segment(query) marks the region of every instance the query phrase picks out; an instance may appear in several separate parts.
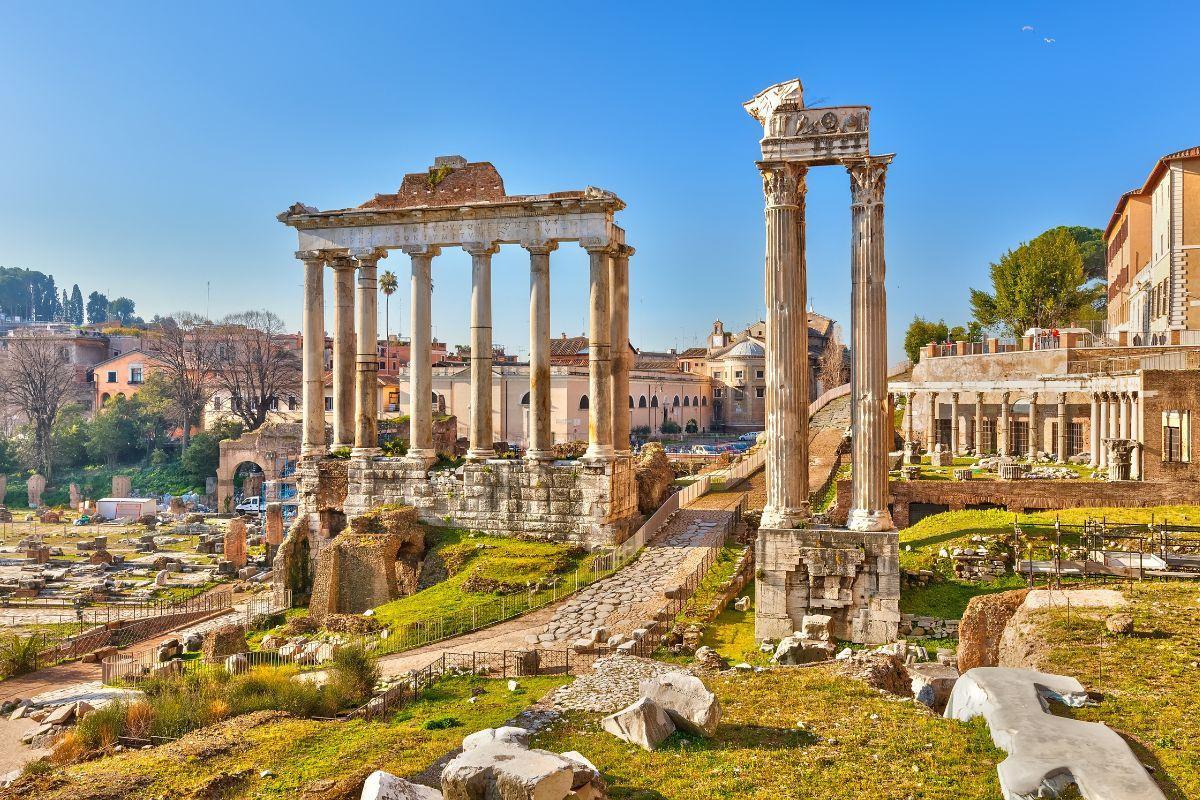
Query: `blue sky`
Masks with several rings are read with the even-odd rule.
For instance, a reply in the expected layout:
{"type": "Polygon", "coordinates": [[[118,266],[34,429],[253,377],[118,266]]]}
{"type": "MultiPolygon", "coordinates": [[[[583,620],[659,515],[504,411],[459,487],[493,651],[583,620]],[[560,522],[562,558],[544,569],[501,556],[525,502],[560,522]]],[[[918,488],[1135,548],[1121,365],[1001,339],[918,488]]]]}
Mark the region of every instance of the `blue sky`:
{"type": "MultiPolygon", "coordinates": [[[[215,314],[267,306],[299,328],[300,273],[293,234],[273,218],[294,200],[324,208],[354,205],[398,186],[404,173],[423,170],[440,153],[494,162],[512,194],[598,186],[616,191],[629,205],[619,218],[637,252],[632,265],[632,339],[646,349],[698,343],[715,317],[737,327],[759,317],[762,305],[762,198],[754,161],[760,131],[739,105],[766,85],[798,75],[810,104],[872,104],[872,150],[898,153],[889,175],[887,215],[891,356],[900,357],[899,337],[914,313],[960,322],[968,316],[967,287],[985,284],[988,264],[1006,249],[1056,224],[1104,225],[1120,192],[1140,183],[1159,154],[1200,143],[1200,103],[1195,60],[1171,33],[1200,23],[1196,3],[868,3],[652,4],[500,3],[0,3],[0,264],[52,272],[59,283],[131,296],[144,316],[185,308],[215,314]]],[[[809,292],[817,310],[848,321],[849,194],[845,172],[827,167],[809,177],[809,292]]],[[[523,250],[508,246],[494,259],[495,340],[520,353],[527,349],[527,260],[523,250]]],[[[435,261],[434,332],[451,343],[467,340],[469,258],[450,250],[435,261]]],[[[567,244],[552,258],[552,329],[573,334],[585,330],[585,253],[567,244]]],[[[408,330],[405,288],[391,302],[390,328],[408,330]]],[[[398,252],[382,264],[405,275],[408,260],[398,252]]]]}

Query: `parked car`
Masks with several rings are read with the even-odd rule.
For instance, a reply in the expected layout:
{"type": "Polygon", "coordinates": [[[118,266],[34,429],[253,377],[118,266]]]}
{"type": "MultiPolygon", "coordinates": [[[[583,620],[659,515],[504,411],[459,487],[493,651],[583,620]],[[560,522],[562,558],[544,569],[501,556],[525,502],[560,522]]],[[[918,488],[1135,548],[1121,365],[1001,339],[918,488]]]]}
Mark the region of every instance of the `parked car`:
{"type": "Polygon", "coordinates": [[[245,499],[235,507],[236,511],[243,514],[259,514],[265,511],[266,504],[262,500],[261,496],[252,496],[245,499]]]}
{"type": "Polygon", "coordinates": [[[756,442],[758,437],[761,432],[750,432],[742,434],[738,440],[748,442],[752,444],[756,442]]]}

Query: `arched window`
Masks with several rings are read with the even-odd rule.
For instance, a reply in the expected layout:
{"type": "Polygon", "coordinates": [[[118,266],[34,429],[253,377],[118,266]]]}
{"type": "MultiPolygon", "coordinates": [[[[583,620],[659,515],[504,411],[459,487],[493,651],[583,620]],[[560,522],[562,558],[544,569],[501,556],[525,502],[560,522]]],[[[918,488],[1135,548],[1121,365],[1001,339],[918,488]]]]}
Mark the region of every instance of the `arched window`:
{"type": "Polygon", "coordinates": [[[672,405],[675,407],[679,407],[681,404],[680,396],[676,395],[674,397],[672,405]]]}
{"type": "Polygon", "coordinates": [[[587,395],[583,395],[580,399],[578,408],[581,410],[589,409],[589,399],[587,395]]]}
{"type": "Polygon", "coordinates": [[[690,397],[688,396],[684,396],[683,401],[683,406],[686,407],[690,407],[691,403],[690,402],[690,397]]]}
{"type": "Polygon", "coordinates": [[[709,406],[708,405],[708,400],[707,396],[704,397],[702,397],[702,405],[705,407],[709,406]]]}
{"type": "Polygon", "coordinates": [[[650,405],[653,408],[659,408],[659,401],[657,396],[653,396],[650,405]]]}
{"type": "Polygon", "coordinates": [[[692,406],[699,406],[700,404],[700,399],[695,396],[693,396],[692,406]]]}
{"type": "Polygon", "coordinates": [[[530,405],[530,393],[526,392],[521,398],[520,403],[522,406],[526,406],[530,405]]]}
{"type": "MultiPolygon", "coordinates": [[[[223,402],[222,398],[218,395],[213,397],[213,401],[212,402],[214,410],[222,410],[223,402]]],[[[107,400],[107,394],[104,398],[104,400],[107,400]]]]}
{"type": "Polygon", "coordinates": [[[101,397],[101,405],[105,404],[109,401],[111,397],[109,393],[104,393],[101,397]]]}
{"type": "Polygon", "coordinates": [[[639,397],[638,408],[647,408],[647,399],[645,395],[639,397]]]}
{"type": "Polygon", "coordinates": [[[629,408],[632,408],[631,409],[635,407],[633,398],[630,394],[629,399],[629,408]]]}

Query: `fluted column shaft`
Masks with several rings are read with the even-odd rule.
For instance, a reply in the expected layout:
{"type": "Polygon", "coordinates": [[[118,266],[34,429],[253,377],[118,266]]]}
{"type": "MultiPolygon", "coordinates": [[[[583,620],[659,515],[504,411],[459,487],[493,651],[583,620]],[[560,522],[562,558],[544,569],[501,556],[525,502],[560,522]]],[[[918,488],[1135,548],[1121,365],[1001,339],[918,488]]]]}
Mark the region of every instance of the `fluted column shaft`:
{"type": "Polygon", "coordinates": [[[1038,415],[1038,401],[1037,394],[1033,393],[1030,397],[1029,409],[1028,434],[1028,440],[1027,444],[1028,452],[1028,457],[1031,462],[1036,462],[1040,441],[1038,415]]]}
{"type": "Polygon", "coordinates": [[[851,530],[868,531],[891,530],[894,526],[887,507],[889,442],[892,425],[888,412],[886,307],[884,233],[884,195],[887,168],[892,156],[845,160],[851,187],[851,260],[852,282],[851,311],[851,432],[852,459],[851,504],[847,525],[851,530]]]}
{"type": "Polygon", "coordinates": [[[1132,438],[1130,422],[1131,418],[1130,407],[1130,396],[1128,392],[1123,392],[1118,395],[1119,413],[1119,427],[1118,438],[1128,440],[1132,438]]]}
{"type": "Polygon", "coordinates": [[[411,260],[411,324],[412,328],[409,371],[410,439],[408,458],[426,465],[436,459],[432,438],[432,411],[431,316],[431,259],[440,253],[440,248],[433,246],[412,246],[403,248],[411,260]]]}
{"type": "Polygon", "coordinates": [[[1142,454],[1143,433],[1142,402],[1140,393],[1134,392],[1131,396],[1131,438],[1138,443],[1133,449],[1131,457],[1131,480],[1142,480],[1142,454]]]}
{"type": "Polygon", "coordinates": [[[354,279],[354,263],[349,256],[337,256],[330,263],[334,273],[334,316],[332,388],[333,392],[333,419],[334,447],[348,447],[354,445],[355,429],[355,387],[356,349],[354,279]]]}
{"type": "Polygon", "coordinates": [[[611,459],[614,455],[613,438],[612,394],[611,283],[612,264],[610,243],[588,242],[582,243],[589,254],[590,268],[589,321],[589,444],[583,459],[594,462],[611,459]]]}
{"type": "Polygon", "coordinates": [[[926,448],[929,452],[933,452],[936,446],[937,440],[937,401],[938,393],[931,390],[928,394],[927,421],[926,432],[926,448]]]}
{"type": "Polygon", "coordinates": [[[316,457],[325,453],[324,368],[324,285],[323,280],[326,257],[319,251],[298,251],[296,257],[304,262],[304,301],[302,325],[302,370],[303,396],[302,457],[316,457]]]}
{"type": "Polygon", "coordinates": [[[468,459],[476,461],[494,457],[493,408],[493,383],[492,379],[493,349],[491,283],[491,258],[499,249],[494,243],[471,243],[463,246],[472,256],[472,283],[470,312],[471,320],[470,335],[471,355],[470,384],[471,402],[468,459]]]}
{"type": "Polygon", "coordinates": [[[959,393],[954,391],[951,395],[951,433],[950,450],[953,456],[959,455],[961,442],[960,437],[960,426],[959,393]]]}
{"type": "Polygon", "coordinates": [[[1012,449],[1010,441],[1011,427],[1011,405],[1009,393],[1004,392],[1001,398],[1001,412],[997,435],[998,453],[1003,456],[1007,456],[1012,454],[1012,449]]]}
{"type": "Polygon", "coordinates": [[[804,207],[806,167],[782,162],[759,162],[765,197],[765,242],[764,287],[766,312],[765,413],[767,496],[760,527],[784,529],[802,526],[810,517],[808,478],[808,361],[804,207]]]}
{"type": "Polygon", "coordinates": [[[982,455],[984,446],[984,394],[977,391],[976,396],[974,418],[974,449],[977,455],[982,455]]]}
{"type": "Polygon", "coordinates": [[[1090,453],[1089,466],[1095,468],[1099,466],[1100,460],[1100,405],[1098,393],[1092,393],[1090,405],[1089,426],[1089,437],[1090,453]]]}
{"type": "Polygon", "coordinates": [[[530,376],[529,439],[526,457],[532,460],[552,460],[554,456],[551,425],[550,324],[550,254],[557,246],[556,242],[548,240],[524,244],[530,255],[530,376]]]}
{"type": "Polygon", "coordinates": [[[1112,437],[1109,428],[1110,412],[1110,405],[1108,400],[1107,393],[1100,393],[1099,398],[1099,423],[1098,456],[1097,463],[1099,467],[1103,468],[1107,466],[1107,448],[1103,441],[1112,437]]]}
{"type": "Polygon", "coordinates": [[[617,453],[628,454],[630,450],[631,410],[629,400],[629,377],[632,359],[629,349],[629,260],[635,249],[627,245],[619,245],[615,252],[612,261],[612,280],[610,290],[611,336],[613,348],[612,355],[612,381],[613,445],[617,453]]]}
{"type": "Polygon", "coordinates": [[[379,412],[377,304],[378,300],[377,267],[378,261],[387,255],[386,250],[353,251],[359,265],[356,301],[357,328],[356,422],[353,455],[361,457],[378,454],[378,416],[379,412]]]}
{"type": "Polygon", "coordinates": [[[906,442],[910,442],[914,441],[914,411],[915,393],[909,391],[906,395],[906,433],[905,438],[906,442]]]}
{"type": "Polygon", "coordinates": [[[1059,463],[1063,463],[1068,459],[1069,423],[1067,415],[1067,410],[1066,397],[1065,393],[1058,394],[1057,409],[1057,420],[1058,424],[1056,448],[1056,459],[1059,463]]]}

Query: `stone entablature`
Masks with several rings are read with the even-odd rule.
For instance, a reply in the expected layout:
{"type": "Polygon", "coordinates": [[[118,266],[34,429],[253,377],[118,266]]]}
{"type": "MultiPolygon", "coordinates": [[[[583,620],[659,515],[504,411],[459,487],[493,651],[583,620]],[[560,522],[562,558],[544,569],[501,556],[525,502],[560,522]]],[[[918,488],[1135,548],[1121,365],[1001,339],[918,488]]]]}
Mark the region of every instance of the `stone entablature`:
{"type": "Polygon", "coordinates": [[[592,548],[614,546],[627,538],[640,518],[637,508],[637,489],[631,458],[625,456],[595,464],[573,461],[536,462],[502,459],[465,463],[460,474],[450,471],[426,472],[404,459],[354,460],[347,462],[347,492],[342,510],[350,520],[381,504],[400,504],[415,507],[422,521],[430,524],[450,525],[499,534],[519,533],[573,542],[592,548]]]}

